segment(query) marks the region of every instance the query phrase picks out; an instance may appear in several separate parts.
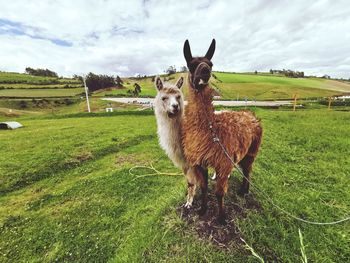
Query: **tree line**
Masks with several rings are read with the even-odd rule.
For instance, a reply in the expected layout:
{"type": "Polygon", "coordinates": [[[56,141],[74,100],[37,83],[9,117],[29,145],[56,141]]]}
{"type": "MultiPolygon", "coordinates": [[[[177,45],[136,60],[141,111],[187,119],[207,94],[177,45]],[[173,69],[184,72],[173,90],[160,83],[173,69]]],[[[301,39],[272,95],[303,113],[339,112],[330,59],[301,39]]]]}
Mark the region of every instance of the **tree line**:
{"type": "Polygon", "coordinates": [[[59,75],[55,72],[48,69],[39,69],[41,68],[34,69],[30,67],[26,67],[28,68],[25,68],[25,72],[28,74],[36,76],[53,77],[57,78],[58,76],[59,75]]]}
{"type": "Polygon", "coordinates": [[[286,76],[286,77],[299,78],[303,78],[305,77],[304,72],[300,71],[286,70],[285,69],[281,70],[276,70],[270,69],[270,73],[273,74],[282,74],[286,76]]]}

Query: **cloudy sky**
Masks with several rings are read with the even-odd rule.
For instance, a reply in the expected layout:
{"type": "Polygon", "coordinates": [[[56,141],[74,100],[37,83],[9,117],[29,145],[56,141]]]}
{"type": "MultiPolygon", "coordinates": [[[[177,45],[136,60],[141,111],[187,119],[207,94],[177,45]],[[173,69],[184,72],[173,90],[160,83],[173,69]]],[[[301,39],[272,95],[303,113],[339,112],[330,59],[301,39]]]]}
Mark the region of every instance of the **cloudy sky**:
{"type": "Polygon", "coordinates": [[[191,44],[193,55],[204,55],[213,37],[217,42],[217,49],[213,59],[214,70],[231,71],[267,71],[271,68],[276,69],[291,69],[303,71],[307,74],[318,75],[328,74],[334,77],[350,78],[350,1],[296,1],[271,0],[213,1],[205,0],[193,1],[113,0],[109,1],[89,0],[36,0],[30,1],[6,0],[0,6],[0,70],[23,72],[27,66],[51,69],[65,76],[90,72],[129,76],[137,74],[160,74],[170,65],[181,66],[185,64],[182,52],[183,42],[188,38],[191,44]]]}

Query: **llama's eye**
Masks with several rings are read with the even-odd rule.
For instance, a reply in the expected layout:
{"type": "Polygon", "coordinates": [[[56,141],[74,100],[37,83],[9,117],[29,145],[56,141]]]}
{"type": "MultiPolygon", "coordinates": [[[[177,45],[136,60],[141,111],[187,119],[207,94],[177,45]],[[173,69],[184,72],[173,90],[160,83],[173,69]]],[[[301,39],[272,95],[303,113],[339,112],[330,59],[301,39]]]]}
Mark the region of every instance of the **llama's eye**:
{"type": "Polygon", "coordinates": [[[162,97],[162,100],[165,101],[169,98],[167,97],[162,97]]]}
{"type": "Polygon", "coordinates": [[[182,97],[179,95],[175,98],[178,100],[182,97]]]}

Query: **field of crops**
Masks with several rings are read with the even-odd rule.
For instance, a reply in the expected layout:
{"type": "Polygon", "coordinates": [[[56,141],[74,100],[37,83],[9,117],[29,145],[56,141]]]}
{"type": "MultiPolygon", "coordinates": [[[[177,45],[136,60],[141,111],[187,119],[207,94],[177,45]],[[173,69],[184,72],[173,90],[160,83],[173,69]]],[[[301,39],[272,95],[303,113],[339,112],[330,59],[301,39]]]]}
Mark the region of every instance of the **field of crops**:
{"type": "MultiPolygon", "coordinates": [[[[178,172],[158,146],[155,119],[151,111],[122,111],[109,114],[26,115],[17,119],[25,126],[21,129],[10,131],[0,130],[0,262],[51,262],[55,261],[86,262],[257,262],[256,258],[237,236],[241,238],[260,256],[268,262],[301,262],[301,246],[298,230],[302,233],[306,256],[310,262],[346,262],[350,257],[350,222],[329,226],[316,226],[299,222],[275,209],[265,197],[253,188],[251,196],[243,199],[235,195],[240,179],[239,173],[233,173],[230,179],[229,197],[225,200],[232,203],[245,213],[231,214],[232,220],[229,224],[236,226],[237,234],[222,248],[209,237],[198,234],[198,227],[206,223],[205,219],[194,216],[191,222],[184,222],[177,208],[185,201],[186,180],[180,175],[151,175],[149,170],[134,170],[135,174],[130,174],[129,169],[138,165],[153,165],[161,172],[178,172]],[[247,202],[254,202],[257,206],[247,207],[247,202]]],[[[264,136],[262,148],[254,167],[253,182],[277,204],[298,217],[318,221],[331,221],[347,216],[350,209],[350,169],[349,112],[323,109],[297,111],[265,110],[257,109],[256,113],[261,120],[264,128],[264,136]]],[[[213,229],[226,227],[215,224],[213,229]]],[[[213,181],[209,192],[213,191],[213,181]]],[[[0,117],[5,120],[11,117],[0,117]]]]}

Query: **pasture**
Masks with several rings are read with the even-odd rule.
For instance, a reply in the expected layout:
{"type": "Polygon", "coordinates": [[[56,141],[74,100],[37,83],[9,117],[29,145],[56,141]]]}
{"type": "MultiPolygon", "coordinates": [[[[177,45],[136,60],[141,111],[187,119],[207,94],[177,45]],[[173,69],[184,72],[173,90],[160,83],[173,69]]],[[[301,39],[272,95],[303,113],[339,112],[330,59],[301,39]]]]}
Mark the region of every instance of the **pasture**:
{"type": "Polygon", "coordinates": [[[39,98],[62,97],[74,97],[84,92],[82,85],[77,79],[65,78],[44,77],[40,76],[34,76],[26,74],[7,72],[0,72],[0,98],[4,97],[7,98],[39,98]]]}
{"type": "Polygon", "coordinates": [[[269,74],[247,74],[225,73],[215,72],[216,79],[212,78],[212,83],[224,99],[239,99],[243,100],[247,98],[250,100],[263,100],[286,99],[292,99],[295,93],[300,98],[315,98],[332,96],[350,92],[350,83],[324,79],[320,78],[290,78],[283,76],[277,76],[269,74]]]}
{"type": "MultiPolygon", "coordinates": [[[[183,175],[150,175],[152,171],[145,169],[136,169],[132,175],[128,170],[135,166],[153,164],[160,172],[179,173],[158,146],[155,119],[152,111],[122,110],[114,113],[71,113],[67,111],[60,115],[44,114],[39,115],[27,114],[16,119],[26,127],[11,131],[0,130],[0,262],[34,262],[197,262],[259,262],[239,239],[243,238],[250,247],[267,262],[301,262],[301,247],[298,230],[302,232],[306,256],[310,262],[346,262],[350,257],[350,222],[329,226],[318,226],[306,224],[295,220],[275,209],[265,197],[253,188],[252,193],[246,200],[235,195],[241,176],[236,172],[231,176],[229,194],[225,201],[243,213],[229,215],[236,232],[223,246],[198,230],[207,221],[193,213],[192,221],[183,221],[180,207],[185,200],[186,184],[183,175]],[[247,204],[250,199],[258,205],[252,207],[247,204]]],[[[277,204],[298,217],[315,221],[330,221],[349,216],[350,206],[350,150],[349,131],[350,116],[348,111],[327,110],[322,108],[317,110],[290,111],[254,109],[264,128],[263,144],[253,170],[252,181],[277,204]]],[[[214,223],[213,228],[225,228],[214,223]]],[[[4,115],[1,120],[10,119],[4,115]]],[[[209,188],[212,193],[212,181],[209,188]]]]}
{"type": "MultiPolygon", "coordinates": [[[[269,100],[292,99],[295,94],[301,99],[310,99],[321,98],[350,93],[350,82],[324,79],[320,78],[290,78],[279,75],[273,75],[266,73],[253,74],[245,73],[230,73],[214,72],[216,78],[212,77],[210,82],[222,99],[229,100],[269,100]]],[[[25,74],[16,73],[0,72],[0,97],[11,98],[42,98],[65,97],[79,97],[84,91],[81,83],[77,79],[67,78],[57,78],[33,76],[25,74]]],[[[123,78],[124,83],[122,88],[118,88],[114,87],[96,91],[92,93],[92,97],[128,97],[132,96],[129,92],[133,90],[135,82],[141,86],[141,90],[140,97],[155,97],[156,91],[151,77],[141,78],[142,79],[128,78],[123,78]]],[[[161,77],[166,79],[171,82],[175,82],[181,75],[185,77],[186,73],[177,73],[169,76],[164,75],[161,77]]]]}
{"type": "Polygon", "coordinates": [[[81,94],[85,95],[84,94],[84,89],[82,88],[66,88],[44,89],[46,88],[38,89],[29,89],[22,88],[18,89],[4,89],[0,90],[0,97],[21,98],[40,98],[61,97],[72,97],[81,94]]]}

